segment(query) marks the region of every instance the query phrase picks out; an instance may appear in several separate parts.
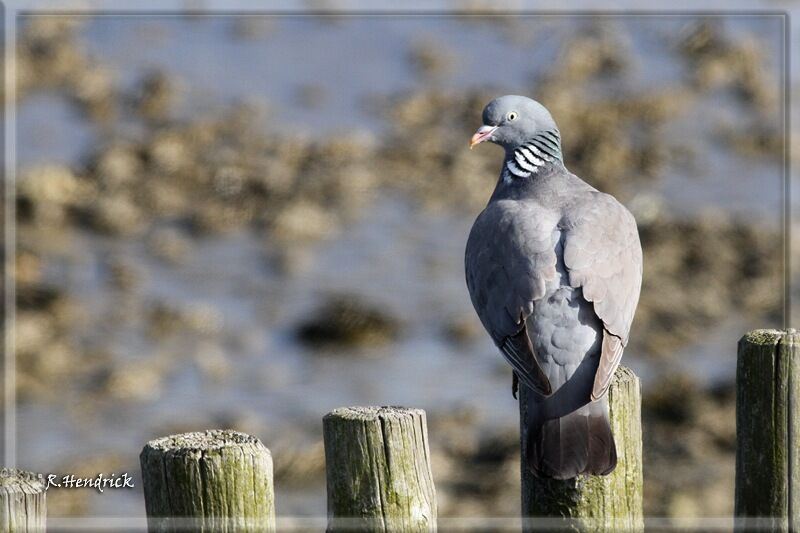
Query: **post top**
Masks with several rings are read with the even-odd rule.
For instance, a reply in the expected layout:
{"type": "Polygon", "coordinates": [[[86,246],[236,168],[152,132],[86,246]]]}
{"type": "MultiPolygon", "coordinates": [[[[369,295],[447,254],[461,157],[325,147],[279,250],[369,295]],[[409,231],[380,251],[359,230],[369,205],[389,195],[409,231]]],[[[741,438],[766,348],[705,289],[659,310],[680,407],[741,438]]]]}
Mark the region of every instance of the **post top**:
{"type": "Polygon", "coordinates": [[[0,492],[11,493],[20,493],[33,494],[43,492],[45,488],[43,476],[32,472],[15,469],[2,468],[0,471],[0,492]]]}
{"type": "Polygon", "coordinates": [[[747,332],[742,338],[740,342],[746,342],[750,344],[767,345],[777,345],[781,340],[787,336],[793,336],[798,334],[795,328],[789,328],[785,330],[773,329],[758,329],[747,332]]]}
{"type": "Polygon", "coordinates": [[[629,368],[623,365],[619,365],[616,370],[612,379],[612,384],[618,384],[626,382],[639,380],[634,372],[629,368]]]}
{"type": "Polygon", "coordinates": [[[245,446],[254,446],[266,449],[258,438],[238,431],[215,429],[167,436],[149,441],[145,447],[145,451],[149,448],[160,451],[201,451],[218,450],[224,448],[239,448],[245,446]]]}
{"type": "Polygon", "coordinates": [[[391,418],[398,418],[406,416],[425,416],[425,411],[421,409],[396,406],[355,406],[351,407],[344,407],[335,409],[331,412],[325,415],[325,419],[334,418],[357,420],[371,420],[391,418]]]}

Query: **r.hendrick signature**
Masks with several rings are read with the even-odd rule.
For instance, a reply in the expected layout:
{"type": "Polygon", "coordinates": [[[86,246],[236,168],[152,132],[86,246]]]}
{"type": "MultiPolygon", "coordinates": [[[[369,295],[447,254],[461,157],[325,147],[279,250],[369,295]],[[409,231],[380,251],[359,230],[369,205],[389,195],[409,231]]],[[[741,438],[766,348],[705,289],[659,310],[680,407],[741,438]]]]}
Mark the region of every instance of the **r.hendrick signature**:
{"type": "Polygon", "coordinates": [[[52,487],[63,488],[93,488],[101,493],[107,488],[111,489],[128,488],[134,488],[133,481],[131,477],[126,473],[118,474],[113,473],[109,475],[101,473],[96,476],[91,478],[83,478],[70,474],[61,475],[57,474],[48,474],[46,490],[52,487]]]}

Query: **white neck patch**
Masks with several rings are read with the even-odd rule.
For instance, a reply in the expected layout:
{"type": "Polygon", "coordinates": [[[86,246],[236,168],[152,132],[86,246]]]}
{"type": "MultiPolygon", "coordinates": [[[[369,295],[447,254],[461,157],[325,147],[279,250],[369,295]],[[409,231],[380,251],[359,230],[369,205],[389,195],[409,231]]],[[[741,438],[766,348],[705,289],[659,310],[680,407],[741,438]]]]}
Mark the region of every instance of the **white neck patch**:
{"type": "Polygon", "coordinates": [[[506,160],[503,172],[503,179],[507,184],[515,178],[526,178],[537,172],[546,165],[556,160],[561,160],[560,137],[557,130],[551,130],[537,135],[527,142],[515,149],[511,157],[506,160]]]}

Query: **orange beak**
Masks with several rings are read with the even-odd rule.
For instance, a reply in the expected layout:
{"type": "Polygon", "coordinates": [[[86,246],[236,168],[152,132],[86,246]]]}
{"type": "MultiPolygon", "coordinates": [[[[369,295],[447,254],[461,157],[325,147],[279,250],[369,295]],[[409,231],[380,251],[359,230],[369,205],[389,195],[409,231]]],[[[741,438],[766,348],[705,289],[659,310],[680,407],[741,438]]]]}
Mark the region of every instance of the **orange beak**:
{"type": "Polygon", "coordinates": [[[491,136],[498,127],[499,126],[492,126],[482,125],[477,131],[471,138],[470,143],[470,150],[476,145],[490,139],[491,136]]]}

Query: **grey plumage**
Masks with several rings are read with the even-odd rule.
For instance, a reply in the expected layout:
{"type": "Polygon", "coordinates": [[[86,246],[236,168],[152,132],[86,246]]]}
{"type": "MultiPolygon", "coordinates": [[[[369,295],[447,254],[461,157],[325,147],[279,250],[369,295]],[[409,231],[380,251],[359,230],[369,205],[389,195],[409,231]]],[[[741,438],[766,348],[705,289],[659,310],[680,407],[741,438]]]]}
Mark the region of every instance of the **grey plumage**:
{"type": "Polygon", "coordinates": [[[562,161],[560,132],[548,111],[536,101],[520,96],[504,96],[489,103],[483,113],[484,125],[473,138],[472,145],[488,140],[505,148],[505,157],[497,185],[488,205],[477,218],[467,241],[465,264],[468,289],[479,318],[523,384],[535,392],[534,408],[530,410],[531,440],[524,446],[535,475],[563,479],[580,474],[608,474],[616,465],[616,450],[608,419],[607,389],[626,345],[641,286],[642,256],[635,218],[614,197],[598,191],[567,170],[562,161]]]}

